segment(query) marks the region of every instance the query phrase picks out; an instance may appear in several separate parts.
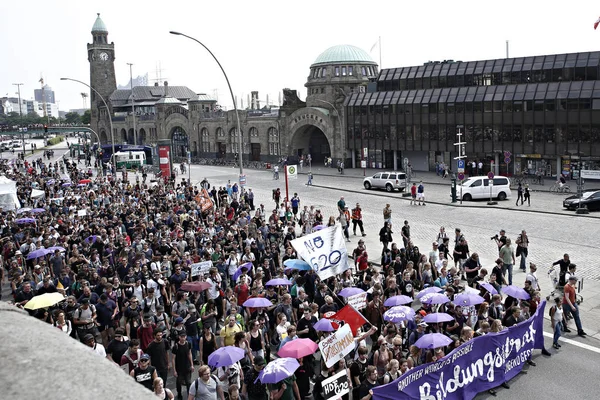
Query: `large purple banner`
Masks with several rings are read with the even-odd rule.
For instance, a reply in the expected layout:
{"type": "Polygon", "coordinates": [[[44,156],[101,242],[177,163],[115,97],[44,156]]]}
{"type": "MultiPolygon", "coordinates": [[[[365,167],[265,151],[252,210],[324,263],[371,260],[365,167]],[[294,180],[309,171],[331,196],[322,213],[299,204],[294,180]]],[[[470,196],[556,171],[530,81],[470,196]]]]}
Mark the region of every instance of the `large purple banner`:
{"type": "Polygon", "coordinates": [[[539,305],[535,314],[531,318],[501,332],[489,334],[475,338],[459,347],[442,359],[434,363],[425,364],[411,370],[391,383],[373,389],[374,400],[420,399],[418,400],[472,399],[480,392],[496,387],[511,379],[519,373],[526,361],[531,358],[534,349],[544,349],[543,328],[545,301],[539,305]]]}

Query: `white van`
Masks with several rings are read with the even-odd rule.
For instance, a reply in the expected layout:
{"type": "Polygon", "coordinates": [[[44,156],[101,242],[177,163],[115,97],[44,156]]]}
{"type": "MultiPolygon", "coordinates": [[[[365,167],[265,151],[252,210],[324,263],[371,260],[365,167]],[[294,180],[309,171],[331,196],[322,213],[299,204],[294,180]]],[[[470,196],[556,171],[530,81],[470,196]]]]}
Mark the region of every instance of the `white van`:
{"type": "MultiPolygon", "coordinates": [[[[492,186],[490,183],[490,179],[486,176],[477,176],[473,177],[470,177],[462,183],[462,200],[469,201],[473,199],[490,199],[490,190],[491,188],[492,197],[502,201],[510,197],[511,197],[510,183],[508,178],[503,176],[498,176],[493,178],[492,186]]],[[[461,188],[457,186],[457,195],[461,195],[461,188]]]]}

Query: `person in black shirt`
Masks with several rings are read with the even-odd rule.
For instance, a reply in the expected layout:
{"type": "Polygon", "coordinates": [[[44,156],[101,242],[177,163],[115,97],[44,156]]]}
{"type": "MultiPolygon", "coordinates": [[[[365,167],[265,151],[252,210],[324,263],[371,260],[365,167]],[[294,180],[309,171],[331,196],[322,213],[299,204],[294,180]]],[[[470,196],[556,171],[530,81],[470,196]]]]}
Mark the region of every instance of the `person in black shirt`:
{"type": "Polygon", "coordinates": [[[168,354],[169,346],[168,341],[163,339],[163,330],[159,328],[155,328],[154,333],[154,339],[148,346],[146,352],[150,356],[152,361],[152,365],[156,368],[158,374],[165,382],[168,376],[168,369],[169,365],[168,354]]]}
{"type": "Polygon", "coordinates": [[[128,348],[130,342],[124,340],[124,328],[117,328],[115,331],[115,335],[113,340],[111,341],[106,349],[107,357],[111,360],[119,364],[122,356],[128,348]]]}
{"type": "Polygon", "coordinates": [[[174,356],[172,359],[174,374],[177,379],[176,382],[176,388],[178,393],[178,397],[182,398],[182,383],[186,386],[188,394],[191,383],[191,375],[194,370],[190,345],[186,339],[187,335],[185,330],[178,334],[178,342],[173,345],[172,352],[174,356]]]}
{"type": "Polygon", "coordinates": [[[375,366],[369,365],[366,370],[366,379],[359,388],[357,400],[370,400],[372,397],[372,389],[377,386],[377,382],[378,374],[375,366]]]}
{"type": "Polygon", "coordinates": [[[153,390],[153,384],[154,380],[158,377],[155,367],[149,365],[150,358],[148,354],[143,354],[140,358],[139,365],[130,372],[130,376],[131,376],[139,383],[151,391],[153,390]]]}
{"type": "Polygon", "coordinates": [[[303,317],[298,320],[297,327],[297,333],[300,338],[308,338],[316,342],[318,338],[316,332],[313,327],[316,323],[317,319],[311,312],[309,308],[305,308],[303,311],[303,317]]]}

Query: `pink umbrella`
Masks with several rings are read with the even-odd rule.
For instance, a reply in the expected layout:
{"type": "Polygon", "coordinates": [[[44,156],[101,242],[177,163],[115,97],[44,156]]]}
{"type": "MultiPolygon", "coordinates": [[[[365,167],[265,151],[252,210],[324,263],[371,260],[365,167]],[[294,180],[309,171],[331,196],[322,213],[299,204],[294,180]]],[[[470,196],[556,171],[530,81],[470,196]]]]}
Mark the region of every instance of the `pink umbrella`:
{"type": "Polygon", "coordinates": [[[279,357],[288,357],[297,359],[303,357],[310,355],[315,353],[318,348],[318,346],[315,342],[310,339],[296,339],[286,343],[277,353],[279,357]]]}

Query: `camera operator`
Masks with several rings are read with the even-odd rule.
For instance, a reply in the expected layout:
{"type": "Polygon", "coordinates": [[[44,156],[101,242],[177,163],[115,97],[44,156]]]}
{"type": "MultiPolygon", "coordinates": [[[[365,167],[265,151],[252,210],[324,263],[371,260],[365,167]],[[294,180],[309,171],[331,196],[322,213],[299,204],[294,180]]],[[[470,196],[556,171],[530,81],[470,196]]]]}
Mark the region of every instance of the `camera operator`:
{"type": "Polygon", "coordinates": [[[506,238],[505,231],[506,230],[502,229],[498,232],[500,233],[490,238],[490,239],[495,241],[498,248],[498,252],[506,243],[506,238]]]}

